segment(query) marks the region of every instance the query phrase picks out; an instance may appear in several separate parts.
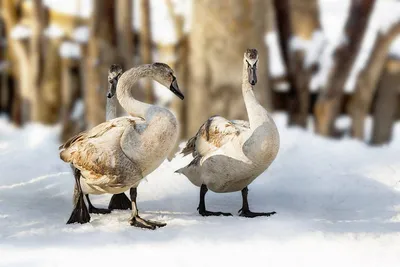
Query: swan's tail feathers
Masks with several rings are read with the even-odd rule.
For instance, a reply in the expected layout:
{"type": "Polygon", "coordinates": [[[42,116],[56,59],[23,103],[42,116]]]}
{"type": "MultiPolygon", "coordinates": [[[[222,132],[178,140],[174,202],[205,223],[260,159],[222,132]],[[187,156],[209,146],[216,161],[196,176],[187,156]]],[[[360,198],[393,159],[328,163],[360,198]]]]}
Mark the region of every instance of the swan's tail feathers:
{"type": "Polygon", "coordinates": [[[183,173],[184,171],[184,170],[186,167],[179,169],[174,172],[175,173],[181,174],[185,174],[183,173]]]}
{"type": "Polygon", "coordinates": [[[175,171],[175,173],[177,173],[187,175],[190,170],[191,172],[191,169],[194,169],[200,165],[201,156],[197,156],[186,166],[182,168],[175,171]]]}
{"type": "Polygon", "coordinates": [[[64,161],[67,162],[71,162],[71,157],[74,152],[75,152],[76,148],[74,148],[74,144],[84,139],[86,133],[84,132],[83,132],[74,136],[69,139],[63,144],[59,147],[60,154],[60,158],[64,161]]]}
{"type": "Polygon", "coordinates": [[[189,154],[193,154],[194,156],[195,152],[195,145],[197,136],[193,136],[195,137],[190,138],[187,143],[186,145],[181,152],[181,154],[183,154],[185,156],[189,154]]]}

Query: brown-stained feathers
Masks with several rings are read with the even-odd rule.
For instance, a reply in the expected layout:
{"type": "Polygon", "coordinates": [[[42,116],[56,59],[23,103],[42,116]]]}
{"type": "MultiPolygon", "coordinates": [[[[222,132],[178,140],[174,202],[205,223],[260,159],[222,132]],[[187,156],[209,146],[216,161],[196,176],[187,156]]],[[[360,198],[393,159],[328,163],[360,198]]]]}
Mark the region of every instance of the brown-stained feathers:
{"type": "Polygon", "coordinates": [[[192,154],[194,157],[195,149],[195,144],[197,139],[197,135],[189,139],[185,146],[181,152],[181,154],[183,154],[185,156],[189,154],[192,154]]]}

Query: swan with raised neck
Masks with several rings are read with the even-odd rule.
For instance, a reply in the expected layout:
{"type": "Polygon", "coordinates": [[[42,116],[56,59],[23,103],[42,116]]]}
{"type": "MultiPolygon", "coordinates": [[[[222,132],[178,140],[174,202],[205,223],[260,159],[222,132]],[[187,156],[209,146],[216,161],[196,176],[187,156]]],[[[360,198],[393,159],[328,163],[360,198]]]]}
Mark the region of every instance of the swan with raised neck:
{"type": "MultiPolygon", "coordinates": [[[[168,109],[141,102],[132,97],[133,85],[141,78],[148,77],[153,79],[165,86],[181,99],[185,98],[180,91],[175,77],[172,70],[168,65],[161,63],[154,63],[131,69],[109,81],[110,83],[109,97],[116,95],[121,105],[130,116],[112,119],[73,137],[60,147],[60,155],[61,159],[72,164],[76,170],[75,174],[77,199],[74,210],[68,223],[78,222],[82,223],[87,222],[90,217],[83,199],[83,194],[118,194],[130,189],[132,204],[132,216],[130,220],[131,225],[144,228],[154,229],[165,224],[145,220],[139,217],[136,202],[136,188],[142,179],[158,167],[164,160],[175,144],[178,134],[178,123],[175,117],[168,109]]],[[[118,68],[116,64],[111,68],[118,68]]]]}
{"type": "Polygon", "coordinates": [[[200,193],[199,213],[204,216],[217,215],[232,215],[229,213],[206,211],[204,199],[207,189],[219,193],[242,191],[243,205],[239,215],[247,217],[268,216],[275,212],[260,213],[250,212],[247,200],[247,186],[271,165],[279,150],[279,134],[272,118],[267,111],[256,98],[253,90],[257,80],[258,51],[254,49],[248,49],[244,54],[242,80],[242,92],[249,121],[235,120],[229,120],[219,116],[210,117],[200,128],[196,135],[189,140],[182,151],[183,155],[192,154],[194,158],[190,164],[176,171],[183,174],[195,185],[201,188],[200,193]]]}

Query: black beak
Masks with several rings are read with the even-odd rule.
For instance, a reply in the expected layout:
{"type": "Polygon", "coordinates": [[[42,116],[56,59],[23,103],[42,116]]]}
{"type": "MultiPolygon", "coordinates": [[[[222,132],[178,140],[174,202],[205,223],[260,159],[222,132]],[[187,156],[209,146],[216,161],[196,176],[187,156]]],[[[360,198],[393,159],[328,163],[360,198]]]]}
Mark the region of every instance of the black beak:
{"type": "Polygon", "coordinates": [[[119,77],[116,77],[114,78],[110,81],[108,82],[110,83],[108,92],[107,93],[107,98],[111,98],[115,95],[117,86],[118,80],[119,77]]]}
{"type": "Polygon", "coordinates": [[[174,78],[170,86],[170,90],[177,96],[182,100],[184,99],[184,96],[180,90],[177,82],[176,78],[174,78]]]}
{"type": "Polygon", "coordinates": [[[256,64],[252,65],[254,66],[248,66],[248,77],[249,83],[253,86],[257,83],[256,66],[256,64]]]}

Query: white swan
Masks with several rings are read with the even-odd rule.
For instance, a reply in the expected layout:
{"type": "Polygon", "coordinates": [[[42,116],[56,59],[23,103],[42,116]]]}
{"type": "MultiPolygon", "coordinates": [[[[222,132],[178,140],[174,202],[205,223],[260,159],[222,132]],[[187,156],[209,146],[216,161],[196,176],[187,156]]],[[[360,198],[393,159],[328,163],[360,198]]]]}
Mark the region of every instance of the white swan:
{"type": "MultiPolygon", "coordinates": [[[[109,121],[113,119],[117,118],[117,103],[118,101],[115,95],[115,91],[116,85],[113,83],[116,83],[122,74],[123,72],[122,68],[118,65],[112,65],[109,70],[108,76],[109,88],[107,93],[106,112],[106,121],[109,121]]],[[[109,202],[108,209],[101,208],[97,208],[92,204],[88,194],[85,194],[86,199],[88,204],[88,209],[89,213],[102,214],[106,214],[111,213],[111,211],[116,209],[120,210],[124,210],[131,209],[131,200],[123,193],[118,194],[114,194],[109,202]]],[[[75,172],[73,165],[71,165],[72,168],[75,172]]]]}
{"type": "Polygon", "coordinates": [[[164,160],[174,145],[178,136],[178,123],[174,115],[167,109],[135,100],[131,95],[133,86],[140,78],[148,77],[152,78],[169,89],[180,98],[185,98],[180,91],[175,77],[172,70],[168,65],[161,63],[154,63],[133,68],[111,81],[112,85],[111,94],[116,93],[119,102],[130,116],[118,118],[103,123],[87,131],[73,137],[60,147],[60,156],[63,161],[71,163],[76,169],[74,174],[76,182],[75,199],[75,206],[68,223],[85,223],[89,221],[90,217],[83,198],[83,194],[101,194],[105,193],[118,194],[130,189],[132,208],[132,216],[130,220],[131,225],[144,228],[154,229],[165,224],[146,220],[139,217],[136,202],[136,187],[144,177],[156,169],[164,160]]]}
{"type": "Polygon", "coordinates": [[[249,49],[244,53],[242,90],[244,101],[250,122],[238,120],[228,120],[220,116],[210,117],[200,128],[196,135],[188,141],[187,146],[181,151],[185,155],[192,153],[194,160],[187,166],[176,171],[186,176],[195,185],[201,187],[200,194],[199,213],[204,216],[217,215],[232,215],[228,213],[206,211],[204,197],[208,189],[218,193],[242,191],[243,205],[239,215],[246,217],[269,216],[276,212],[258,213],[250,211],[247,199],[248,190],[247,186],[257,177],[268,168],[277,155],[279,148],[279,134],[272,118],[257,100],[252,89],[257,81],[256,71],[258,60],[258,52],[254,49],[249,49]]]}

